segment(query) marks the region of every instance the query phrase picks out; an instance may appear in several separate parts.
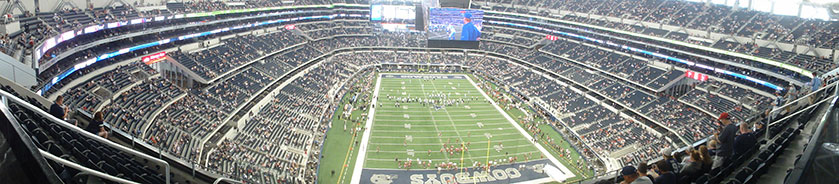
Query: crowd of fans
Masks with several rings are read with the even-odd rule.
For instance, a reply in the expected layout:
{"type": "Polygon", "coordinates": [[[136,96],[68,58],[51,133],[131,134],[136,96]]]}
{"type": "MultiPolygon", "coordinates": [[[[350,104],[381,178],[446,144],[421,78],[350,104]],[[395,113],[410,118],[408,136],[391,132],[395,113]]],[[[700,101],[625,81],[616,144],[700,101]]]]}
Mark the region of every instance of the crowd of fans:
{"type": "Polygon", "coordinates": [[[303,181],[304,178],[313,179],[315,172],[312,165],[316,166],[317,155],[312,153],[319,149],[319,143],[315,140],[321,140],[326,130],[322,122],[329,118],[328,114],[332,107],[327,92],[336,86],[339,82],[347,80],[357,69],[346,64],[341,60],[324,61],[302,76],[282,88],[252,119],[248,120],[233,140],[225,140],[210,156],[211,163],[210,169],[218,170],[222,173],[233,173],[235,177],[251,181],[271,181],[284,182],[303,181]],[[254,165],[256,171],[241,172],[235,165],[243,161],[254,165]],[[255,175],[255,173],[269,173],[269,175],[255,175]]]}
{"type": "Polygon", "coordinates": [[[562,122],[575,131],[583,143],[578,147],[592,148],[583,152],[592,151],[598,155],[607,156],[612,152],[626,148],[630,149],[626,154],[619,156],[619,160],[628,163],[633,163],[643,159],[651,158],[656,150],[669,144],[642,127],[639,122],[635,122],[607,109],[584,95],[562,87],[554,80],[550,79],[543,75],[534,73],[526,68],[509,63],[502,60],[470,57],[465,64],[470,66],[474,66],[476,70],[489,76],[497,76],[499,80],[532,98],[538,97],[550,105],[552,109],[558,112],[562,122]]]}
{"type": "Polygon", "coordinates": [[[708,142],[697,147],[685,149],[683,153],[675,153],[672,148],[663,147],[660,151],[660,155],[663,159],[652,163],[653,167],[648,167],[647,163],[650,159],[646,159],[638,163],[625,166],[621,169],[619,179],[622,179],[621,183],[661,183],[665,184],[688,183],[695,181],[706,174],[710,174],[715,177],[716,173],[719,173],[722,168],[730,165],[743,155],[747,156],[758,144],[757,137],[760,131],[765,131],[764,127],[760,123],[754,124],[746,122],[736,122],[731,120],[729,113],[723,113],[717,118],[718,125],[714,132],[713,136],[708,137],[708,142]]]}
{"type": "MultiPolygon", "coordinates": [[[[531,58],[526,60],[557,73],[581,84],[587,84],[591,89],[596,90],[631,108],[638,108],[640,112],[674,130],[677,135],[682,135],[687,141],[694,142],[707,138],[718,126],[710,115],[714,116],[724,112],[729,113],[739,122],[764,111],[770,101],[769,97],[761,95],[740,86],[715,82],[703,83],[686,94],[672,97],[668,95],[647,93],[632,86],[615,81],[608,76],[602,77],[596,72],[573,65],[564,64],[546,56],[510,46],[490,43],[481,43],[486,50],[506,53],[521,58],[531,58]],[[695,107],[684,104],[685,102],[696,106],[695,107]]],[[[545,46],[542,50],[594,67],[641,84],[653,89],[658,89],[683,74],[677,70],[667,71],[651,66],[644,61],[625,57],[616,53],[607,52],[574,42],[561,40],[545,46]]],[[[572,127],[585,127],[607,116],[604,109],[592,108],[586,104],[595,104],[585,96],[575,96],[561,90],[552,90],[556,93],[541,98],[562,114],[575,113],[564,121],[572,127]]],[[[659,139],[655,142],[646,142],[640,145],[653,145],[629,154],[621,159],[622,163],[629,164],[637,163],[657,156],[655,151],[670,144],[659,139]]],[[[528,76],[509,71],[497,74],[500,76],[528,76]]],[[[594,150],[615,151],[593,145],[594,150]]],[[[652,136],[641,136],[650,140],[657,140],[652,136]]],[[[494,66],[498,68],[510,68],[507,66],[494,66]]],[[[519,85],[518,90],[527,91],[523,89],[519,85]]],[[[539,80],[527,79],[534,82],[539,80]]]]}
{"type": "MultiPolygon", "coordinates": [[[[557,3],[549,1],[537,1],[532,3],[540,3],[539,7],[560,10],[594,14],[599,15],[667,24],[677,26],[684,26],[689,28],[742,36],[751,38],[755,32],[770,33],[764,35],[763,39],[777,38],[781,41],[790,43],[801,38],[815,38],[807,42],[814,47],[833,48],[837,42],[834,35],[829,35],[836,31],[836,26],[831,26],[833,22],[811,19],[807,19],[791,16],[774,15],[770,13],[753,10],[732,8],[726,5],[708,4],[700,2],[653,0],[645,0],[640,2],[628,1],[566,1],[562,3],[557,3]]],[[[486,5],[488,1],[502,7],[509,7],[511,3],[505,3],[500,0],[473,1],[477,5],[486,5]]]]}
{"type": "Polygon", "coordinates": [[[545,36],[540,34],[530,32],[511,30],[507,28],[491,26],[487,25],[482,27],[483,31],[489,34],[482,34],[482,39],[487,39],[507,43],[516,44],[527,47],[533,45],[537,42],[545,36]]]}
{"type": "MultiPolygon", "coordinates": [[[[182,35],[213,30],[225,27],[231,27],[255,21],[272,20],[282,16],[278,12],[307,13],[303,11],[292,9],[240,13],[230,15],[204,16],[175,19],[168,19],[164,21],[156,21],[139,24],[124,25],[117,28],[110,28],[81,36],[77,36],[73,39],[62,42],[46,52],[38,61],[42,64],[54,59],[56,63],[53,67],[42,69],[39,75],[39,87],[60,73],[78,63],[103,54],[114,52],[118,49],[182,35]],[[136,33],[170,26],[191,26],[183,29],[164,29],[160,32],[153,32],[129,38],[124,37],[120,40],[106,43],[96,43],[95,41],[107,38],[113,38],[131,33],[136,33]],[[246,16],[250,19],[240,19],[246,16]],[[72,48],[77,51],[69,52],[72,48]]],[[[158,50],[158,46],[122,55],[134,55],[132,56],[121,56],[110,59],[119,60],[134,57],[158,50]]],[[[30,47],[36,45],[50,34],[45,34],[38,38],[31,39],[30,47]]],[[[306,15],[329,14],[329,12],[313,10],[306,10],[319,13],[310,13],[306,15]]],[[[34,30],[52,29],[51,27],[41,26],[30,26],[34,30]]],[[[167,48],[175,45],[170,43],[159,47],[167,48]]],[[[265,42],[273,44],[284,44],[288,42],[265,42]]],[[[149,15],[140,13],[144,16],[154,17],[158,14],[149,15]]],[[[24,35],[31,31],[23,30],[24,35]]],[[[115,9],[113,8],[105,8],[104,10],[115,9]]],[[[32,23],[40,20],[33,19],[32,23]]],[[[124,19],[126,16],[118,16],[124,19]]]]}
{"type": "MultiPolygon", "coordinates": [[[[556,80],[518,64],[496,58],[465,55],[461,52],[397,52],[391,51],[357,52],[347,55],[337,55],[313,67],[302,76],[283,86],[279,93],[273,94],[272,101],[241,126],[233,138],[224,140],[212,150],[201,150],[200,141],[211,135],[223,120],[269,84],[291,70],[316,57],[338,49],[353,47],[424,47],[423,35],[412,33],[372,33],[368,35],[357,35],[353,29],[372,29],[366,25],[347,20],[340,23],[300,25],[307,35],[315,30],[332,30],[310,41],[284,30],[277,33],[241,36],[223,40],[221,45],[190,53],[178,52],[169,55],[203,77],[219,80],[201,89],[180,89],[152,72],[148,78],[132,77],[135,71],[150,72],[146,69],[119,69],[98,81],[87,84],[110,88],[112,92],[122,90],[115,87],[133,83],[137,84],[114,97],[109,105],[100,107],[110,115],[105,119],[119,129],[139,137],[173,155],[189,160],[198,160],[201,152],[209,154],[208,169],[250,182],[278,181],[293,182],[312,178],[325,128],[323,123],[334,108],[327,93],[363,66],[380,62],[432,63],[451,63],[472,66],[474,70],[494,77],[529,97],[544,100],[559,116],[560,121],[573,130],[581,141],[580,147],[601,156],[620,151],[617,159],[624,163],[637,163],[658,156],[655,151],[673,144],[663,140],[662,136],[631,118],[638,118],[611,110],[586,94],[565,87],[556,80]],[[237,70],[234,69],[271,52],[289,48],[281,53],[237,70]],[[327,40],[318,40],[322,36],[335,38],[327,40]],[[160,113],[152,117],[155,110],[160,113]],[[231,71],[229,75],[220,75],[231,71]]],[[[734,117],[742,117],[745,113],[731,112],[729,108],[743,104],[730,102],[729,98],[762,105],[767,98],[757,94],[735,95],[747,89],[713,82],[715,93],[729,96],[723,99],[712,94],[696,94],[696,99],[692,96],[670,97],[652,93],[626,81],[633,81],[654,90],[660,88],[681,74],[676,71],[669,71],[651,66],[644,61],[569,41],[558,41],[537,50],[491,42],[482,42],[481,50],[496,53],[504,53],[555,73],[614,100],[625,107],[633,108],[668,127],[692,142],[709,137],[717,127],[711,116],[681,102],[694,104],[709,111],[732,113],[734,117]],[[577,63],[557,59],[548,53],[571,59],[577,63]],[[581,65],[589,65],[604,72],[586,68],[581,65]],[[624,78],[615,80],[612,75],[624,78]]],[[[506,36],[487,37],[506,43],[534,43],[542,37],[532,33],[517,33],[505,28],[490,28],[524,41],[503,40],[506,36]]],[[[96,104],[83,95],[93,93],[88,89],[82,92],[72,91],[64,94],[81,94],[74,101],[96,104]]]]}
{"type": "MultiPolygon", "coordinates": [[[[838,47],[839,41],[834,34],[838,31],[835,22],[812,19],[807,19],[791,16],[784,16],[752,10],[736,9],[723,5],[711,5],[699,2],[652,0],[646,0],[641,2],[623,1],[567,1],[563,3],[556,3],[549,1],[537,1],[541,7],[621,18],[646,21],[684,27],[725,34],[731,34],[744,37],[797,44],[802,44],[815,47],[832,49],[838,47]]],[[[665,37],[677,40],[709,46],[714,43],[709,43],[690,39],[686,39],[688,35],[677,31],[662,30],[657,27],[648,27],[637,24],[632,25],[608,21],[604,19],[591,19],[573,14],[568,14],[563,19],[656,36],[665,37]]],[[[806,54],[799,54],[784,50],[790,56],[776,57],[779,55],[759,55],[772,59],[793,64],[809,69],[825,72],[829,69],[835,68],[830,60],[833,56],[829,54],[818,57],[806,54]]],[[[757,55],[759,49],[773,49],[763,46],[758,46],[751,43],[742,44],[734,42],[732,47],[739,47],[744,44],[743,53],[757,55]]],[[[501,7],[506,11],[515,11],[517,6],[512,6],[507,2],[489,0],[487,1],[475,1],[474,5],[488,5],[487,2],[498,3],[492,8],[501,7]]],[[[708,39],[707,35],[690,35],[697,38],[708,39]]]]}
{"type": "Polygon", "coordinates": [[[266,54],[304,41],[303,38],[294,35],[288,31],[279,31],[274,33],[259,35],[249,35],[237,37],[225,40],[217,46],[207,45],[211,48],[189,53],[177,52],[168,55],[172,58],[208,80],[215,78],[228,71],[251,61],[266,54]]]}

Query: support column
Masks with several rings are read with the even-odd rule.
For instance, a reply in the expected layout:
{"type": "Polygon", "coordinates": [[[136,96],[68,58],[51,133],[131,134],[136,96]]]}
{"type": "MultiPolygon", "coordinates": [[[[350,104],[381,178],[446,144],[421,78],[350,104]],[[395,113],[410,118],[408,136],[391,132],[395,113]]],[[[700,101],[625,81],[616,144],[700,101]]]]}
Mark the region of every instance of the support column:
{"type": "Polygon", "coordinates": [[[128,3],[127,3],[123,0],[109,0],[109,2],[103,7],[114,7],[114,4],[119,3],[123,5],[123,6],[132,7],[132,4],[128,3]]]}
{"type": "Polygon", "coordinates": [[[81,9],[78,6],[71,2],[66,0],[59,0],[55,7],[52,11],[55,12],[60,12],[61,10],[61,8],[63,8],[67,6],[69,6],[76,9],[81,9]]]}
{"type": "MultiPolygon", "coordinates": [[[[13,10],[16,9],[17,9],[22,13],[26,11],[26,9],[24,5],[22,4],[20,0],[10,0],[8,4],[5,5],[5,7],[3,7],[2,13],[3,15],[8,14],[13,14],[13,10]]],[[[38,0],[34,0],[35,2],[35,6],[37,9],[39,2],[38,0]]],[[[37,13],[37,11],[34,12],[37,13]]]]}

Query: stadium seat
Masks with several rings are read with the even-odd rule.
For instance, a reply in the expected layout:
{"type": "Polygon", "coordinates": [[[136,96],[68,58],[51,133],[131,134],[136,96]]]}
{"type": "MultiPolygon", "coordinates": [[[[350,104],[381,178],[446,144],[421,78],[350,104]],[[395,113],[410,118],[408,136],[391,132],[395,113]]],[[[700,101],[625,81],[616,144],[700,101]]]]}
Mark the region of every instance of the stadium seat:
{"type": "Polygon", "coordinates": [[[699,177],[694,181],[691,183],[700,184],[704,184],[708,182],[708,179],[712,176],[708,174],[705,174],[699,177]]]}

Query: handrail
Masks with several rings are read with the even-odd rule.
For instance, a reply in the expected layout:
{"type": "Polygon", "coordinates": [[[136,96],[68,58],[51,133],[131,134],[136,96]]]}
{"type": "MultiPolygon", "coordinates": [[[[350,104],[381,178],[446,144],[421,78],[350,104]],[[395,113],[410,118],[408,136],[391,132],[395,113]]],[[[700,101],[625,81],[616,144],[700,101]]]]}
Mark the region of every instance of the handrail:
{"type": "Polygon", "coordinates": [[[223,181],[230,183],[237,183],[242,184],[242,182],[240,181],[235,180],[225,177],[220,177],[214,181],[213,184],[218,184],[223,181]]]}
{"type": "Polygon", "coordinates": [[[813,157],[817,152],[816,147],[821,147],[821,144],[817,144],[819,139],[822,135],[828,123],[835,123],[836,119],[831,118],[835,112],[836,105],[838,98],[834,98],[831,102],[829,107],[825,114],[822,118],[819,124],[814,131],[811,137],[807,139],[810,143],[805,147],[801,157],[800,158],[801,162],[797,162],[793,164],[794,166],[783,183],[788,184],[800,183],[807,167],[810,167],[813,161],[813,157]]]}
{"type": "Polygon", "coordinates": [[[777,109],[784,109],[794,104],[796,104],[802,100],[806,99],[810,99],[809,98],[805,98],[820,92],[832,87],[837,87],[837,84],[839,84],[839,82],[835,83],[826,85],[825,87],[821,87],[821,88],[815,91],[809,93],[804,96],[802,96],[797,99],[792,101],[793,102],[788,102],[777,109]]]}
{"type": "MultiPolygon", "coordinates": [[[[839,89],[839,83],[833,83],[819,89],[797,99],[791,102],[787,102],[787,103],[777,108],[770,110],[769,115],[767,118],[767,122],[766,126],[767,130],[772,126],[780,123],[787,120],[795,115],[819,105],[837,95],[838,94],[834,94],[810,105],[805,108],[778,120],[772,122],[772,114],[777,113],[785,109],[790,106],[799,104],[801,100],[810,99],[810,97],[828,89],[835,88],[839,89]]],[[[766,131],[766,136],[765,134],[766,139],[770,139],[769,138],[770,131],[766,131]]]]}
{"type": "Polygon", "coordinates": [[[138,184],[140,183],[116,177],[105,173],[88,168],[56,156],[44,150],[38,149],[41,155],[48,159],[55,161],[63,165],[71,167],[79,170],[83,173],[89,173],[98,177],[111,181],[121,183],[125,183],[138,184]]]}
{"type": "Polygon", "coordinates": [[[166,184],[170,183],[170,165],[166,161],[156,158],[135,150],[116,143],[110,141],[97,135],[95,135],[80,128],[70,124],[65,121],[55,117],[46,112],[39,108],[34,106],[23,100],[0,89],[0,96],[6,97],[7,100],[11,100],[47,118],[52,121],[56,124],[74,131],[82,136],[95,140],[103,144],[109,145],[109,146],[114,148],[140,157],[161,164],[165,166],[165,172],[166,184]]]}

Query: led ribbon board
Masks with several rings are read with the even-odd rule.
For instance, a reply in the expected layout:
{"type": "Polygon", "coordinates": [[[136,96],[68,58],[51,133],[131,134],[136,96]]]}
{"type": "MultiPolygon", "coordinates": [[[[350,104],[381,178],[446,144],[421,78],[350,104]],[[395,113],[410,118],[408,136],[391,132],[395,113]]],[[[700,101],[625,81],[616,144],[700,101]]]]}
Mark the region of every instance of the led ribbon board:
{"type": "Polygon", "coordinates": [[[141,60],[144,64],[149,65],[159,62],[165,59],[166,57],[166,52],[164,51],[162,52],[161,52],[146,56],[142,57],[141,60]]]}
{"type": "Polygon", "coordinates": [[[128,25],[141,24],[149,22],[157,22],[167,20],[212,16],[228,14],[245,13],[252,12],[271,11],[288,9],[309,8],[332,8],[335,6],[358,7],[366,7],[366,5],[342,4],[335,4],[331,5],[314,5],[296,6],[274,7],[258,8],[231,10],[223,10],[210,12],[206,12],[183,14],[179,14],[168,16],[162,16],[139,18],[128,21],[113,22],[87,26],[77,30],[65,32],[56,36],[44,40],[35,50],[33,61],[38,61],[38,65],[39,71],[43,71],[54,65],[58,61],[49,62],[49,60],[41,62],[40,59],[51,49],[55,46],[63,42],[71,40],[76,37],[87,34],[94,33],[103,30],[116,28],[128,25]]]}

